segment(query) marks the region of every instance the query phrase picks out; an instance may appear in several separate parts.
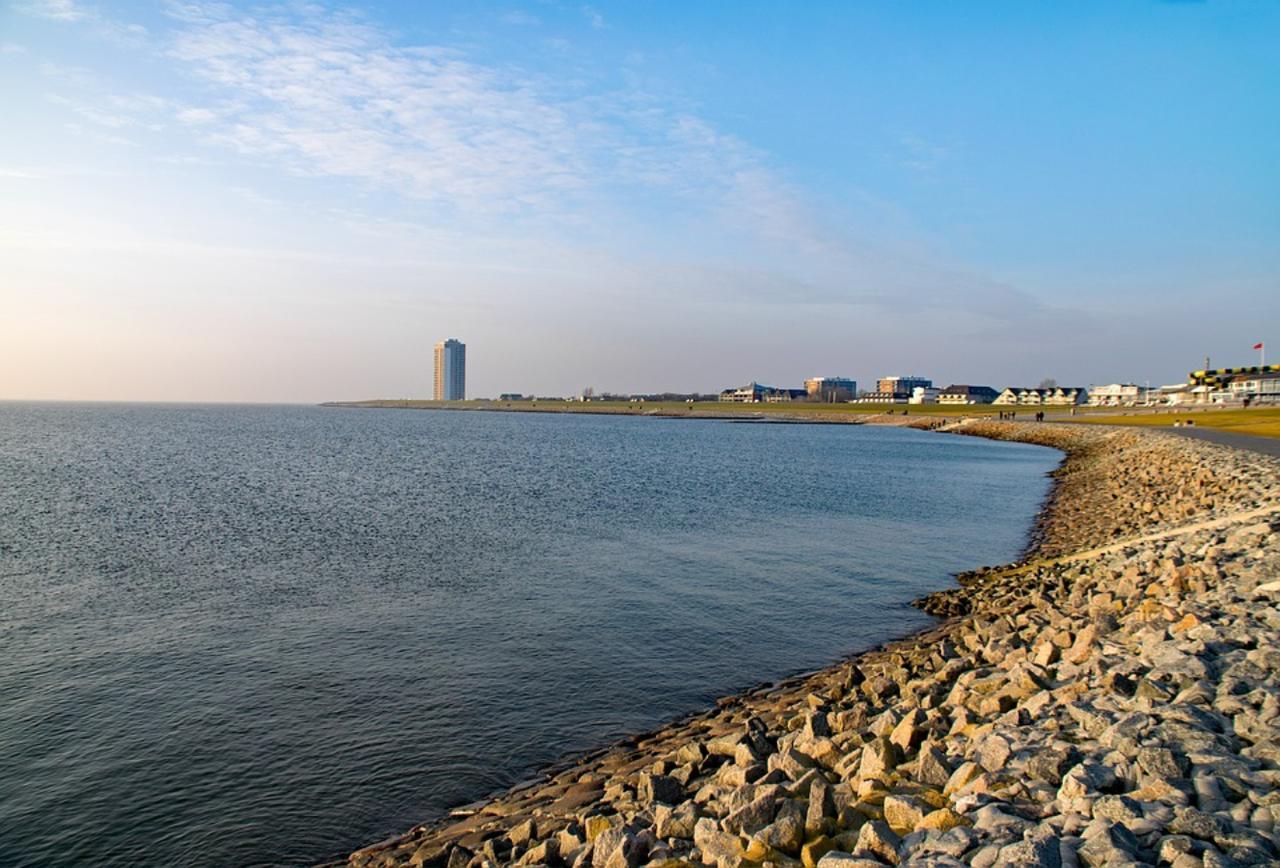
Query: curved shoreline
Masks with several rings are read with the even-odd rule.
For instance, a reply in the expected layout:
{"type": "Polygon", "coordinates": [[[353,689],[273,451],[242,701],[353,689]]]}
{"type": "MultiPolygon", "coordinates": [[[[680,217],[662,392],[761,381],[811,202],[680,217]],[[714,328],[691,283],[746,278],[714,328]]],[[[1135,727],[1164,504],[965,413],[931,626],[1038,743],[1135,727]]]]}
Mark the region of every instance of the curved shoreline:
{"type": "MultiPolygon", "coordinates": [[[[348,856],[349,865],[589,865],[891,864],[923,859],[929,864],[1004,864],[1035,852],[1037,864],[1155,857],[1176,809],[1210,815],[1214,800],[1188,799],[1176,781],[1155,793],[1135,747],[1132,779],[1093,780],[1097,760],[1118,750],[1091,744],[1118,698],[1147,703],[1182,686],[1143,676],[1147,696],[1122,689],[1144,665],[1141,654],[1119,655],[1119,669],[1098,663],[1139,612],[1141,630],[1199,619],[1166,640],[1176,645],[1205,623],[1207,613],[1170,617],[1188,607],[1187,576],[1165,600],[1152,591],[1166,576],[1149,568],[1152,553],[1177,547],[1171,560],[1191,561],[1183,542],[1230,533],[1236,523],[1269,529],[1246,537],[1272,542],[1280,522],[1280,462],[1143,431],[972,421],[956,426],[957,433],[1045,445],[1066,453],[1020,562],[960,575],[959,586],[919,600],[922,609],[950,619],[925,631],[801,676],[722,699],[711,709],[550,768],[539,779],[348,856]],[[1040,730],[1051,732],[1062,767],[1030,774],[1026,769],[1045,748],[1040,730]],[[1092,571],[1104,569],[1133,594],[1100,589],[1092,571]],[[1096,815],[1096,801],[1126,797],[1120,808],[1096,815]],[[1140,790],[1152,800],[1136,800],[1118,793],[1140,790]]],[[[1253,839],[1221,817],[1213,827],[1238,838],[1236,849],[1268,859],[1280,854],[1271,833],[1269,805],[1258,805],[1253,839]]],[[[1175,855],[1207,865],[1225,846],[1217,839],[1175,834],[1175,855]]],[[[1257,689],[1278,694],[1274,668],[1257,689]]]]}

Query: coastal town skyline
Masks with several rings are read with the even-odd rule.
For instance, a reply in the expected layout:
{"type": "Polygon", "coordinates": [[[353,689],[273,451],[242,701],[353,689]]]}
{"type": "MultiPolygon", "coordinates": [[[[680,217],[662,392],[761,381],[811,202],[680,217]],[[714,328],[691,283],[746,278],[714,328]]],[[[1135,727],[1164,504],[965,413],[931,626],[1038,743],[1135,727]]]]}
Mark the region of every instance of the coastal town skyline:
{"type": "Polygon", "coordinates": [[[477,351],[467,381],[476,396],[518,389],[569,394],[588,383],[621,391],[714,391],[747,378],[791,384],[825,371],[866,378],[921,369],[958,383],[1176,381],[1208,354],[1220,365],[1248,364],[1251,346],[1280,327],[1280,169],[1273,157],[1280,6],[1242,2],[1037,5],[908,3],[810,4],[801,9],[731,4],[358,4],[279,5],[22,0],[0,6],[0,73],[10,134],[0,139],[0,398],[312,402],[428,392],[433,335],[464,334],[477,351]]]}

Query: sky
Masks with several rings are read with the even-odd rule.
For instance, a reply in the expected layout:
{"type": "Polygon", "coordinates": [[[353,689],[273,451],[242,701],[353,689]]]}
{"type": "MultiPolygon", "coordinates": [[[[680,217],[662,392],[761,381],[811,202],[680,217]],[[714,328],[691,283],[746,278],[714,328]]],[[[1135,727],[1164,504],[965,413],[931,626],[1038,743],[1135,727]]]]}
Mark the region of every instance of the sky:
{"type": "Polygon", "coordinates": [[[1202,366],[1256,364],[1255,342],[1271,340],[1280,356],[1280,4],[1269,0],[1049,2],[639,2],[239,3],[0,0],[0,399],[298,401],[430,396],[433,343],[452,336],[468,344],[468,396],[715,390],[754,381],[793,387],[814,376],[923,375],[942,385],[1173,383],[1202,366]]]}

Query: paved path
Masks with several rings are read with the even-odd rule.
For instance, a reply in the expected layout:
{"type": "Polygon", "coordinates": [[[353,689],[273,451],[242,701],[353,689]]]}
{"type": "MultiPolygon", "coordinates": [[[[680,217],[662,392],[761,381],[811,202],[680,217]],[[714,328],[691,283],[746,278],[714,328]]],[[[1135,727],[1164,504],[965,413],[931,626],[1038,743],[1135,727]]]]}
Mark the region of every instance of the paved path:
{"type": "Polygon", "coordinates": [[[1159,429],[1178,435],[1234,447],[1271,456],[1280,457],[1280,438],[1263,437],[1205,428],[1170,428],[1159,429]]]}

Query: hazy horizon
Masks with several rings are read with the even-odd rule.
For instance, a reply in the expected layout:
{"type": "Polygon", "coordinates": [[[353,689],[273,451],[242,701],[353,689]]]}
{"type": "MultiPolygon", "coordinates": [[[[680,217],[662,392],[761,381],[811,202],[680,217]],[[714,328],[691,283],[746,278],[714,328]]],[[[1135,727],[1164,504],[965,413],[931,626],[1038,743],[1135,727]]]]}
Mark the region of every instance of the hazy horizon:
{"type": "Polygon", "coordinates": [[[795,387],[807,376],[924,375],[940,386],[1178,382],[1210,356],[1216,366],[1256,364],[1251,345],[1280,334],[1280,176],[1274,151],[1280,127],[1280,5],[1247,2],[1021,3],[712,4],[442,3],[419,9],[391,3],[242,4],[23,0],[0,4],[0,84],[6,96],[6,134],[0,141],[0,399],[295,402],[431,396],[433,344],[450,336],[467,343],[467,394],[712,391],[753,381],[795,387]]]}

